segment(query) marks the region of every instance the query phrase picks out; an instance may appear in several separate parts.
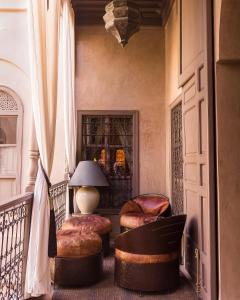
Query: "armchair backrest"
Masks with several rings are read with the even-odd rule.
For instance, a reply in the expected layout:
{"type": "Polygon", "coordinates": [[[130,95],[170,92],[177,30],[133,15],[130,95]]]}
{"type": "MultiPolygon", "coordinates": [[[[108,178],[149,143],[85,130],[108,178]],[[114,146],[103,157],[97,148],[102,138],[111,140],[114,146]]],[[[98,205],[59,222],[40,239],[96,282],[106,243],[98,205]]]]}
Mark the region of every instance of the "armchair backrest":
{"type": "Polygon", "coordinates": [[[139,205],[144,213],[147,214],[152,214],[158,216],[156,215],[162,214],[168,209],[170,205],[169,200],[167,197],[159,194],[142,194],[144,195],[140,195],[134,198],[133,201],[139,205]]]}
{"type": "Polygon", "coordinates": [[[116,238],[115,243],[115,248],[119,249],[119,250],[135,254],[147,254],[151,255],[158,254],[163,254],[177,251],[180,249],[181,241],[182,236],[186,220],[186,215],[179,215],[165,218],[161,218],[156,221],[152,222],[128,231],[121,234],[116,238]]]}
{"type": "Polygon", "coordinates": [[[127,213],[135,212],[138,213],[140,212],[146,214],[150,214],[155,216],[162,215],[167,217],[167,216],[171,215],[171,207],[169,201],[169,200],[166,196],[159,194],[143,194],[135,197],[125,203],[121,209],[120,214],[121,215],[127,213]]]}

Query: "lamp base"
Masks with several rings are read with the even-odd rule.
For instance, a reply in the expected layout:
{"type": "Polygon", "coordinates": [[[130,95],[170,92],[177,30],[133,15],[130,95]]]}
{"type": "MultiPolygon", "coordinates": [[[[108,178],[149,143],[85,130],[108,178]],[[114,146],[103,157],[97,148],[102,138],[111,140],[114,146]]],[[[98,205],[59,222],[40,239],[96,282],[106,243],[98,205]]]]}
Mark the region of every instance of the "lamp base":
{"type": "Polygon", "coordinates": [[[77,190],[76,195],[76,202],[80,211],[81,211],[81,214],[92,214],[97,207],[99,203],[100,195],[98,191],[95,187],[85,186],[83,186],[77,190]]]}

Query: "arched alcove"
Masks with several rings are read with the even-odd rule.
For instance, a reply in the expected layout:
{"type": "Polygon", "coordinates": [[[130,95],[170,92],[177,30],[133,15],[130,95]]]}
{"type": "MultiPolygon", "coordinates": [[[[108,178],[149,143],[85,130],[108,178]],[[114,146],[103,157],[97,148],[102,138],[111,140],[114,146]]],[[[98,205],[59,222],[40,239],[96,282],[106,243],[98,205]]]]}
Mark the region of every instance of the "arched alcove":
{"type": "Polygon", "coordinates": [[[20,193],[21,189],[20,187],[21,181],[21,161],[22,143],[23,113],[23,109],[22,102],[19,96],[11,89],[5,86],[0,86],[0,129],[1,133],[0,148],[0,200],[4,201],[13,196],[20,193]]]}

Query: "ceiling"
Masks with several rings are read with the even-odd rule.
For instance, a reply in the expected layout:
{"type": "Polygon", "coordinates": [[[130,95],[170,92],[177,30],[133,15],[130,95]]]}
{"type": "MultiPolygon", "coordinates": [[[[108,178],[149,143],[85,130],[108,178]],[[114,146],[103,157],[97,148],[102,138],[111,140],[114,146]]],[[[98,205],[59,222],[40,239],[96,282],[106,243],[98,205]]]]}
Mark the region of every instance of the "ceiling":
{"type": "MultiPolygon", "coordinates": [[[[103,17],[105,13],[105,5],[111,1],[105,0],[72,0],[72,5],[75,13],[76,25],[87,25],[104,24],[103,17]]],[[[149,0],[135,0],[134,2],[137,4],[140,10],[142,18],[142,25],[149,25],[160,26],[164,25],[170,12],[171,6],[174,0],[157,0],[153,1],[149,0]]]]}

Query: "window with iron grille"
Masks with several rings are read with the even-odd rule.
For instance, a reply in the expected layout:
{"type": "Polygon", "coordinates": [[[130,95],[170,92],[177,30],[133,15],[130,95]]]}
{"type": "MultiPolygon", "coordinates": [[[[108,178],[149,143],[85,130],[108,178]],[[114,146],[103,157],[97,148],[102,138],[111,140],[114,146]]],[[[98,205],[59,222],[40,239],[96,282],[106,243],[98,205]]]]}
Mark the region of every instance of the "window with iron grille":
{"type": "Polygon", "coordinates": [[[182,104],[180,101],[171,111],[171,155],[172,177],[172,207],[174,214],[179,214],[183,213],[184,208],[183,207],[183,153],[182,130],[182,104]]]}
{"type": "Polygon", "coordinates": [[[118,211],[125,202],[138,193],[138,114],[134,111],[126,111],[122,112],[116,111],[89,111],[87,112],[79,111],[78,119],[79,123],[78,150],[78,161],[83,160],[96,160],[110,183],[110,187],[104,188],[98,188],[101,196],[100,199],[99,209],[108,209],[118,211]]]}

